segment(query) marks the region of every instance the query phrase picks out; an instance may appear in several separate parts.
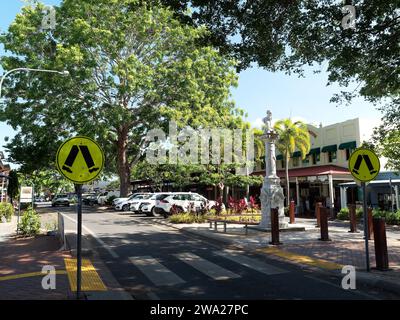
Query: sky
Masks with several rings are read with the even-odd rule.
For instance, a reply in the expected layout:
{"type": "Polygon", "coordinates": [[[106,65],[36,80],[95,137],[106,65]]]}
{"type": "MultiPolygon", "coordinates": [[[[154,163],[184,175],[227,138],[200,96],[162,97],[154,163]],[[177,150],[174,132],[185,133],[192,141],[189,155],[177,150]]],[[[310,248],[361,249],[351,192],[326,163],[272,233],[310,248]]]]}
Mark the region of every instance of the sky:
{"type": "MultiPolygon", "coordinates": [[[[239,88],[232,88],[232,97],[238,107],[245,110],[248,115],[247,120],[254,126],[260,127],[268,109],[271,110],[274,119],[289,118],[304,121],[308,123],[327,125],[359,117],[374,122],[381,117],[381,113],[377,111],[376,107],[360,98],[353,101],[351,105],[339,107],[329,101],[332,96],[342,89],[336,85],[326,86],[328,76],[324,66],[319,74],[314,74],[310,68],[305,68],[305,78],[300,78],[296,75],[286,75],[282,73],[272,73],[257,67],[253,67],[244,71],[239,74],[239,88]]],[[[24,4],[23,0],[0,0],[0,32],[5,32],[24,4]]],[[[4,136],[12,137],[16,134],[10,126],[0,122],[0,151],[4,143],[4,136]]],[[[48,5],[57,5],[60,0],[43,0],[42,2],[48,5]]],[[[4,55],[4,49],[0,44],[0,55],[4,55]]],[[[4,73],[0,66],[0,74],[4,73]]]]}

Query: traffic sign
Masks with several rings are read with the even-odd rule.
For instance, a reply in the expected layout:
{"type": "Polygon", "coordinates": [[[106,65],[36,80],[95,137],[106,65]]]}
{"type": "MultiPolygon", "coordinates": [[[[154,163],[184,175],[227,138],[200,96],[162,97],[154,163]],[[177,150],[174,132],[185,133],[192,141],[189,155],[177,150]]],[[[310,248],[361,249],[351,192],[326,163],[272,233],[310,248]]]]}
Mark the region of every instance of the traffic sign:
{"type": "Polygon", "coordinates": [[[379,174],[380,168],[380,162],[378,156],[372,151],[368,149],[364,148],[357,148],[351,155],[349,161],[349,170],[354,178],[359,181],[363,182],[367,182],[373,180],[379,174]]]}
{"type": "Polygon", "coordinates": [[[69,180],[77,184],[83,184],[91,181],[97,178],[102,170],[104,165],[104,154],[99,144],[90,138],[82,136],[76,136],[65,141],[59,148],[57,152],[56,161],[57,167],[60,173],[69,180]]]}

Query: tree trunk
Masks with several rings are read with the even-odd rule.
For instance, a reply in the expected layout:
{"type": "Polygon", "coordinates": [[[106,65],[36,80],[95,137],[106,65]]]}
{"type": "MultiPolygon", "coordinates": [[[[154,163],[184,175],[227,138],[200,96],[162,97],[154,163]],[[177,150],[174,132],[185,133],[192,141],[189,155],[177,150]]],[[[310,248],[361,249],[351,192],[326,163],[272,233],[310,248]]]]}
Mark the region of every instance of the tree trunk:
{"type": "Polygon", "coordinates": [[[117,153],[117,165],[120,181],[120,196],[123,197],[127,196],[129,191],[130,185],[130,176],[131,170],[128,159],[127,155],[128,139],[128,130],[126,127],[122,127],[118,132],[117,153]]]}
{"type": "Polygon", "coordinates": [[[289,196],[290,198],[290,190],[289,173],[289,167],[288,169],[289,163],[289,159],[287,155],[286,156],[286,165],[285,169],[286,177],[286,185],[287,191],[286,202],[286,206],[289,206],[290,201],[289,196]]]}

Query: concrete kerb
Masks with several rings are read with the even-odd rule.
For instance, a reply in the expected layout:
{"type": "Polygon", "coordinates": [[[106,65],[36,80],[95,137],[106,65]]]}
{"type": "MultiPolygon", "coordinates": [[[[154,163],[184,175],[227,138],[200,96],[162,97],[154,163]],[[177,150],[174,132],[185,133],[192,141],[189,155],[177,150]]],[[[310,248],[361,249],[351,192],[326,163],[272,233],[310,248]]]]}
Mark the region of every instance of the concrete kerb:
{"type": "MultiPolygon", "coordinates": [[[[230,239],[210,232],[208,233],[194,229],[178,227],[178,225],[170,223],[164,220],[154,219],[154,221],[159,224],[171,227],[182,232],[214,240],[231,246],[244,251],[260,256],[265,256],[265,254],[253,249],[248,246],[242,246],[235,243],[230,239]]],[[[375,289],[383,289],[386,291],[396,294],[400,294],[400,282],[398,283],[382,279],[381,275],[375,273],[375,271],[368,272],[357,270],[357,283],[375,289]]],[[[278,261],[292,264],[306,270],[319,273],[329,277],[334,277],[341,281],[344,275],[341,272],[341,270],[328,270],[296,262],[273,255],[268,255],[268,258],[278,261]]]]}
{"type": "MultiPolygon", "coordinates": [[[[96,269],[101,270],[101,278],[107,278],[107,286],[109,290],[102,292],[84,292],[85,300],[133,300],[132,296],[126,292],[112,274],[111,272],[101,259],[99,254],[96,250],[95,242],[91,235],[82,235],[82,257],[89,257],[96,269]]],[[[70,251],[72,256],[76,257],[77,250],[76,247],[77,241],[77,237],[76,233],[69,232],[65,232],[69,230],[64,230],[65,233],[65,250],[70,251]]],[[[63,214],[59,213],[63,220],[64,219],[63,214]]]]}

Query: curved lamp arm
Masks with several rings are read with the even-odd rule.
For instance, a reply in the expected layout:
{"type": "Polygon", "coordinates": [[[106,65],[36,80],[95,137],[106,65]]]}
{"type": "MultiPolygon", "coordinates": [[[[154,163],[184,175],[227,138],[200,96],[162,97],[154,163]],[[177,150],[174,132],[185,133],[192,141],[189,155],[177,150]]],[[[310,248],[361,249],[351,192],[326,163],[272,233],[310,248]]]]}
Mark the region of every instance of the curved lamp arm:
{"type": "Polygon", "coordinates": [[[10,73],[18,71],[22,71],[29,72],[33,71],[36,72],[40,72],[55,73],[66,76],[70,74],[69,73],[68,71],[60,71],[44,69],[23,68],[15,68],[17,69],[13,69],[5,73],[2,77],[0,81],[0,99],[1,97],[2,89],[2,85],[4,80],[10,73]]]}

